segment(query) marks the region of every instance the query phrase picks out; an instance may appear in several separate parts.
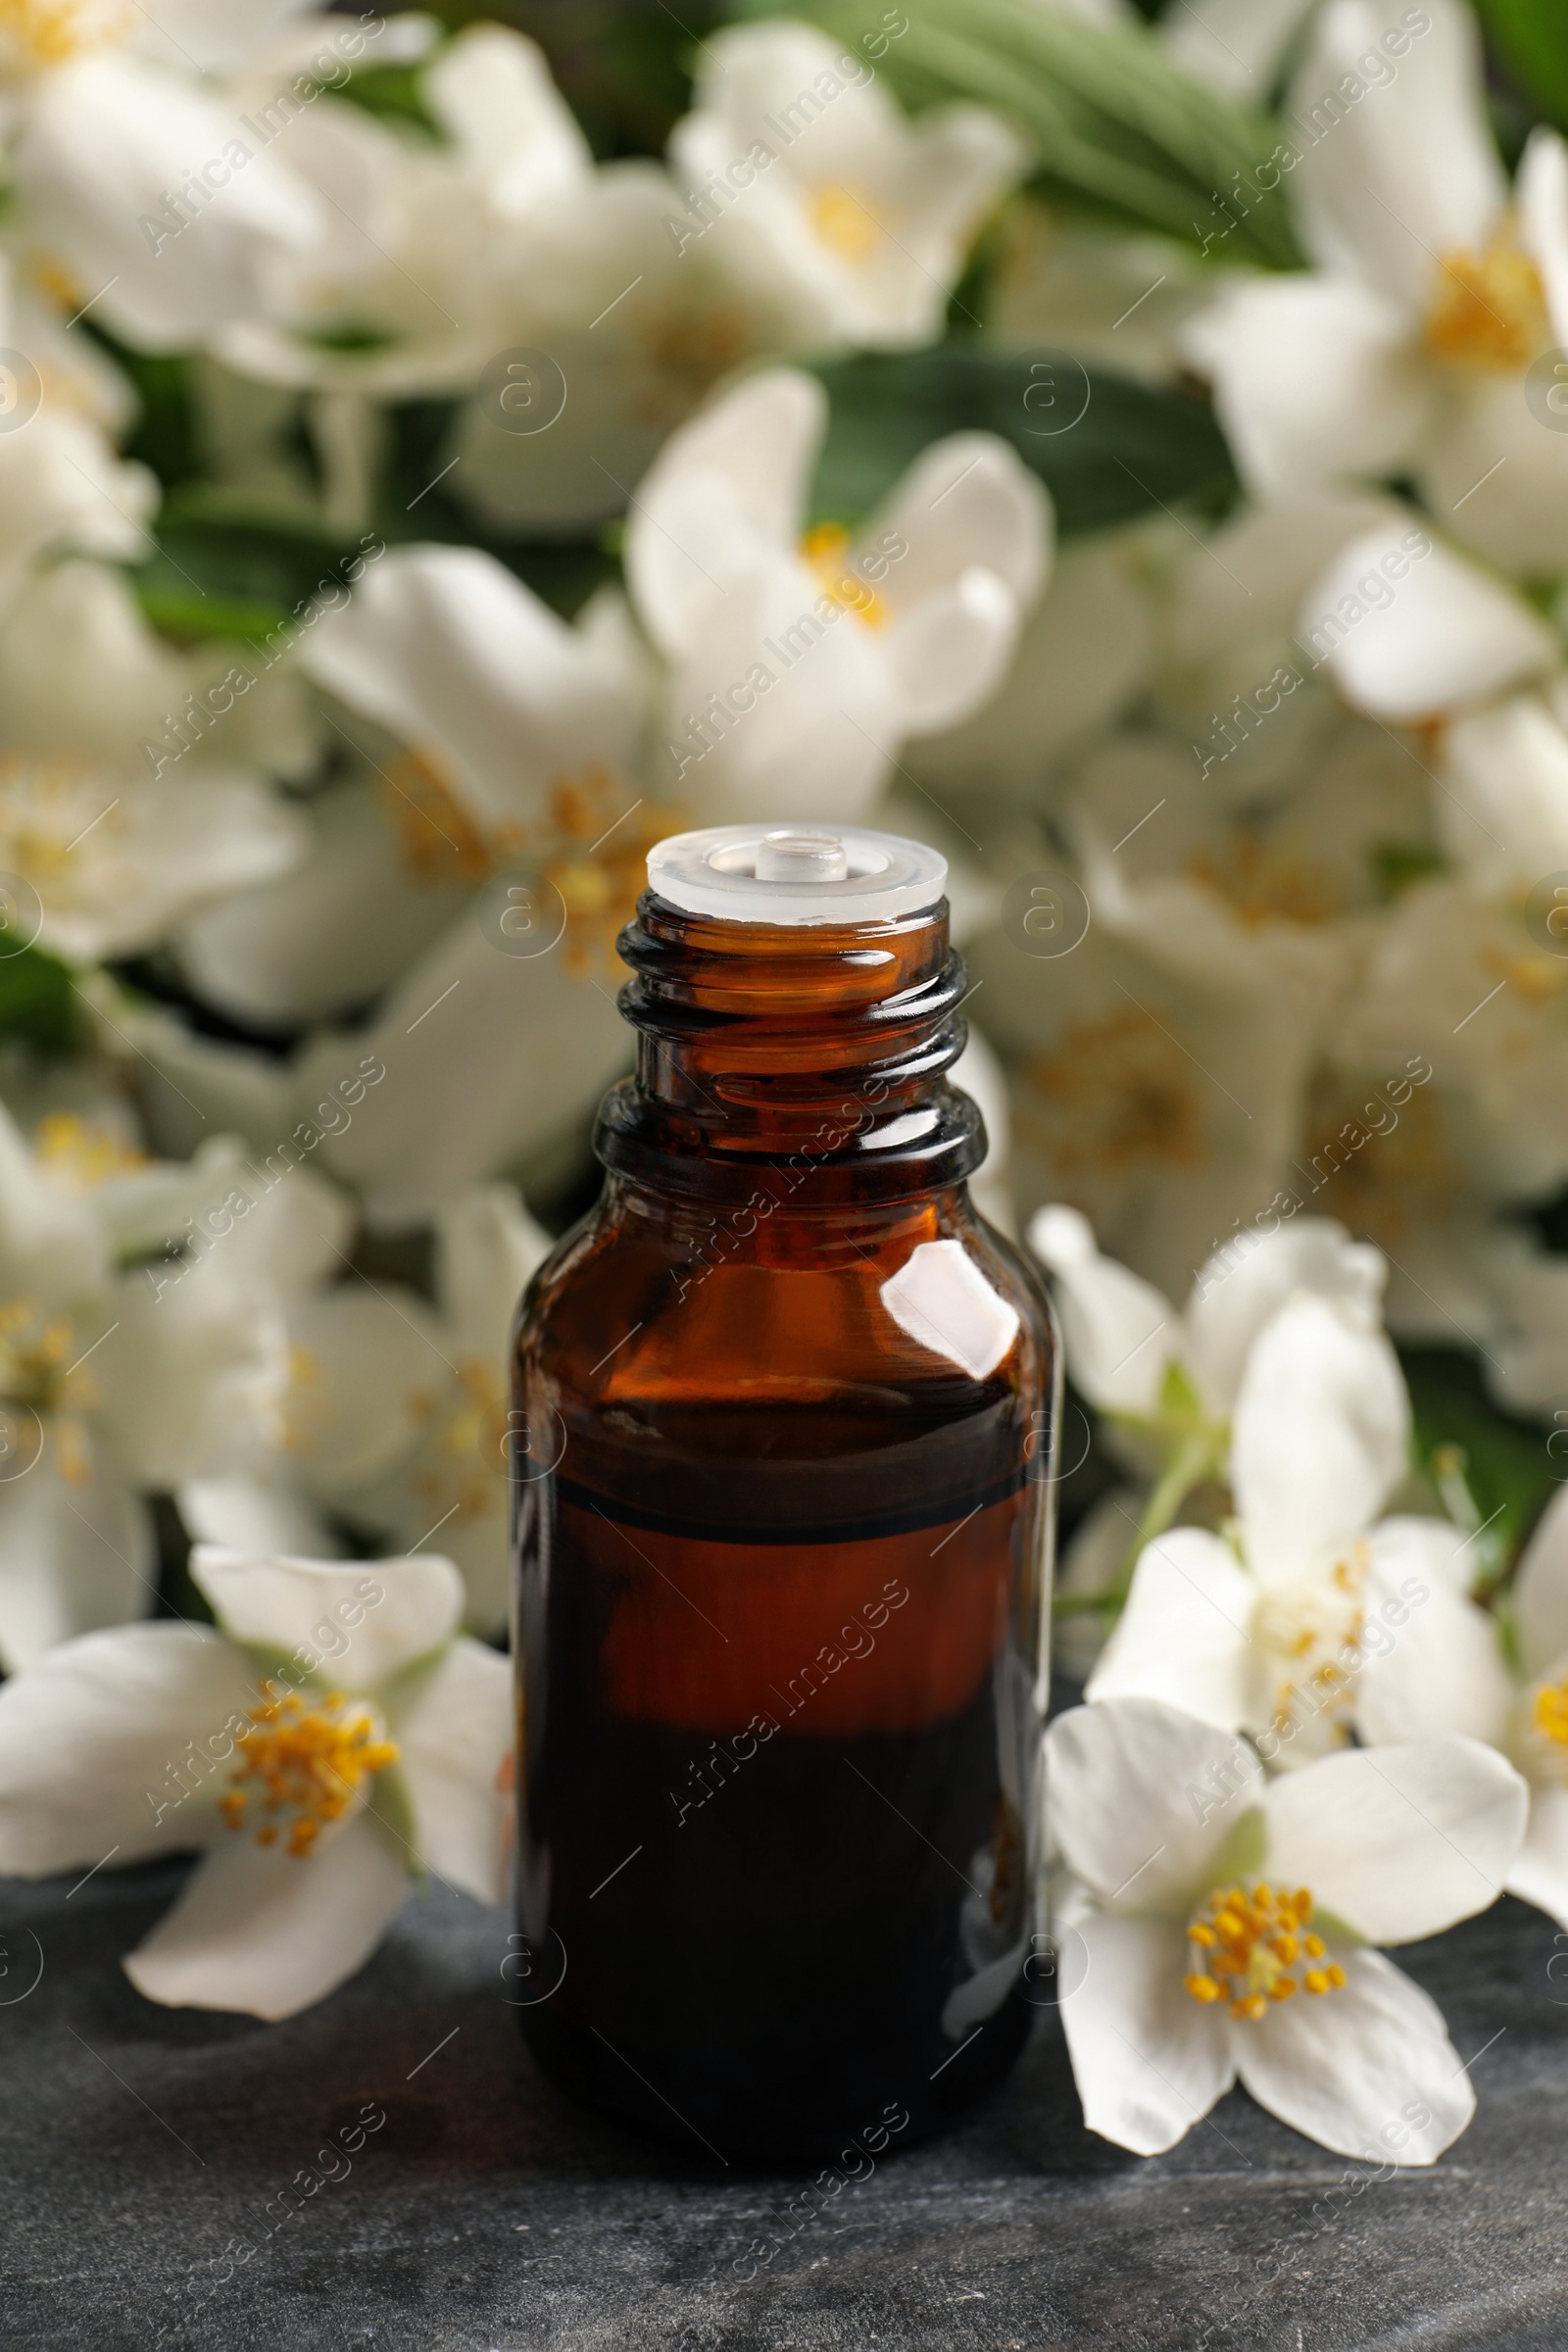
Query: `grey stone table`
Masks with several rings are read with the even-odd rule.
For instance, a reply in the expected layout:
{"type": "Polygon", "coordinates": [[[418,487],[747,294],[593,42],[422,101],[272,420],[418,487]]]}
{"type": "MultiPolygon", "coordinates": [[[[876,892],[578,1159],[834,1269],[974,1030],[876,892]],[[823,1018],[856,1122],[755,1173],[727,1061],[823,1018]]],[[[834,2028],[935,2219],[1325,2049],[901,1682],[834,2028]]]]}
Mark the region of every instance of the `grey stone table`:
{"type": "Polygon", "coordinates": [[[507,1922],[442,1890],[411,1903],[375,1960],[326,2004],[286,2026],[148,2006],[117,1965],[172,1894],[180,1866],[160,1864],[77,1886],[0,1884],[0,2129],[5,2177],[0,2344],[80,2352],[531,2352],[534,2347],[807,2352],[909,2347],[928,2352],[1042,2352],[1100,2345],[1157,2352],[1502,2347],[1556,2352],[1568,2342],[1568,1942],[1516,1903],[1405,1957],[1442,2004],[1481,2094],[1478,2121],[1438,2168],[1382,2178],[1324,2154],[1234,2093],[1167,2158],[1140,2162],[1083,2131],[1055,2017],[1048,2012],[1010,2083],[953,2136],[887,2159],[748,2279],[746,2249],[804,2184],[803,2173],[744,2173],[644,2145],[564,2106],[524,2055],[500,1971],[507,1922]],[[318,2162],[318,2150],[365,2134],[356,2153],[318,2162]],[[322,2183],[301,2203],[285,2193],[300,2173],[322,2183]]]}

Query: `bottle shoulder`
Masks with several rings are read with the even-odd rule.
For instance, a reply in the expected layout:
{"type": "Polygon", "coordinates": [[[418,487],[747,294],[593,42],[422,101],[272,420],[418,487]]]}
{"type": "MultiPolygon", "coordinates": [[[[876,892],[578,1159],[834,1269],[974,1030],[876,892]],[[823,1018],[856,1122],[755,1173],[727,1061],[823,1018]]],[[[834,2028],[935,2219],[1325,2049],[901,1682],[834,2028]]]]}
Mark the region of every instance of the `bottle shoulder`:
{"type": "Polygon", "coordinates": [[[799,1397],[868,1387],[885,1392],[889,1406],[917,1391],[930,1407],[944,1395],[953,1413],[974,1410],[985,1394],[1050,1387],[1057,1352],[1050,1301],[1020,1253],[977,1214],[961,1186],[934,1199],[869,1213],[732,1210],[719,1217],[612,1198],[561,1241],[532,1282],[518,1317],[518,1359],[559,1388],[611,1400],[650,1391],[699,1397],[799,1397]]]}

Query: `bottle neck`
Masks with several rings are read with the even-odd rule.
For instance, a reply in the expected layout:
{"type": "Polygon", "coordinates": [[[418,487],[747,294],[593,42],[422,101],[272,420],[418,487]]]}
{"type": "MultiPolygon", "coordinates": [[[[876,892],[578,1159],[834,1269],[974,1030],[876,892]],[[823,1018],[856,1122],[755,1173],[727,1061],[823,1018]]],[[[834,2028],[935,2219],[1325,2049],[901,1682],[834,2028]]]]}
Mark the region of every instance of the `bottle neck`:
{"type": "Polygon", "coordinates": [[[979,1165],[986,1147],[978,1110],[945,1077],[965,1043],[963,964],[949,945],[947,901],[919,914],[860,925],[755,925],[690,915],[648,891],[617,946],[635,975],[619,995],[620,1010],[639,1032],[636,1075],[611,1092],[601,1115],[595,1147],[605,1165],[652,1189],[707,1200],[744,1200],[760,1184],[779,1200],[809,1207],[906,1198],[957,1182],[979,1165]]]}

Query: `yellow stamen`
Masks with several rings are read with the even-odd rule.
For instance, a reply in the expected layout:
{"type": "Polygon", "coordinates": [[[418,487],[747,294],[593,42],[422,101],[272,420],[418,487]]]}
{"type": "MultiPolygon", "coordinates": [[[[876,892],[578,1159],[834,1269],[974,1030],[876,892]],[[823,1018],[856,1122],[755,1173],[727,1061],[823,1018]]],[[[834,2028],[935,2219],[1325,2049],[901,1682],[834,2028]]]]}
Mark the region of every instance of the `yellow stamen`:
{"type": "Polygon", "coordinates": [[[1224,899],[1247,930],[1255,930],[1277,921],[1317,926],[1341,910],[1341,896],[1328,869],[1285,849],[1273,847],[1255,828],[1239,826],[1228,835],[1221,850],[1194,852],[1187,859],[1187,872],[1224,899]]]}
{"type": "Polygon", "coordinates": [[[126,855],[123,838],[128,819],[124,798],[95,762],[8,751],[0,755],[0,867],[34,884],[54,915],[76,910],[97,911],[104,904],[138,894],[145,886],[135,858],[126,855]]]}
{"type": "MultiPolygon", "coordinates": [[[[1426,1093],[1415,1093],[1399,1109],[1396,1126],[1383,1108],[1373,1109],[1364,1091],[1352,1092],[1341,1082],[1324,1078],[1315,1084],[1309,1101],[1306,1143],[1299,1159],[1323,1187],[1322,1205],[1358,1236],[1374,1241],[1395,1255],[1402,1255],[1412,1233],[1444,1222],[1471,1180],[1449,1142],[1443,1106],[1426,1093]]],[[[1475,993],[1485,995],[1486,982],[1475,993]]]]}
{"type": "Polygon", "coordinates": [[[891,616],[887,602],[848,564],[849,532],[842,524],[829,521],[812,526],[801,539],[801,552],[816,575],[828,599],[843,610],[854,612],[866,626],[876,629],[886,626],[891,616]]]}
{"type": "Polygon", "coordinates": [[[1482,946],[1477,960],[1483,971],[1498,976],[1531,1004],[1550,1004],[1568,988],[1568,966],[1558,955],[1534,949],[1511,951],[1489,943],[1482,946]]]}
{"type": "Polygon", "coordinates": [[[396,830],[405,865],[419,881],[433,884],[459,881],[475,884],[484,880],[493,869],[494,854],[490,840],[469,814],[439,755],[427,748],[404,751],[393,759],[383,776],[382,806],[396,830]]]}
{"type": "Polygon", "coordinates": [[[603,764],[552,777],[546,789],[547,818],[539,825],[506,824],[484,828],[470,812],[437,751],[423,747],[400,755],[386,771],[383,807],[397,834],[405,865],[420,882],[479,884],[507,865],[532,864],[541,880],[513,889],[512,902],[532,921],[537,895],[541,946],[559,926],[562,904],[566,917],[561,952],[564,967],[574,977],[588,977],[596,967],[616,977],[615,938],[632,915],[646,879],[646,852],[680,824],[681,812],[670,804],[635,802],[603,764]]]}
{"type": "Polygon", "coordinates": [[[686,418],[716,382],[739,366],[754,349],[754,336],[746,316],[738,307],[720,302],[690,308],[669,306],[662,285],[660,301],[638,314],[627,304],[632,342],[644,365],[628,388],[629,405],[638,422],[656,429],[662,439],[686,418]]]}
{"type": "Polygon", "coordinates": [[[315,1449],[325,1427],[335,1418],[339,1408],[328,1387],[321,1362],[313,1350],[297,1343],[289,1348],[289,1385],[282,1398],[276,1405],[273,1417],[273,1437],[282,1449],[303,1454],[315,1449]]]}
{"type": "Polygon", "coordinates": [[[506,1412],[502,1374],[491,1363],[472,1357],[458,1360],[456,1393],[414,1392],[407,1400],[411,1417],[429,1426],[420,1465],[410,1482],[426,1505],[466,1522],[503,1508],[506,1493],[505,1432],[506,1412]]]}
{"type": "Polygon", "coordinates": [[[1554,1741],[1568,1745],[1568,1682],[1559,1685],[1543,1687],[1537,1693],[1534,1714],[1536,1728],[1554,1741]]]}
{"type": "Polygon", "coordinates": [[[20,1408],[24,1418],[32,1414],[53,1440],[56,1468],[68,1483],[79,1486],[91,1481],[91,1456],[87,1433],[78,1416],[99,1402],[99,1393],[91,1371],[80,1365],[85,1349],[68,1317],[46,1314],[36,1299],[19,1297],[0,1306],[0,1407],[20,1408]]]}
{"type": "Polygon", "coordinates": [[[1426,340],[1429,351],[1440,359],[1509,372],[1524,369],[1552,340],[1543,283],[1536,264],[1509,236],[1498,236],[1482,251],[1451,250],[1440,256],[1443,279],[1427,318],[1426,340]]]}
{"type": "Polygon", "coordinates": [[[1348,1740],[1354,1696],[1353,1671],[1345,1664],[1346,1654],[1357,1651],[1364,1628],[1364,1591],[1372,1557],[1366,1543],[1355,1540],[1321,1572],[1293,1587],[1270,1590],[1260,1598],[1253,1624],[1254,1640],[1284,1668],[1275,1685],[1275,1710],[1270,1728],[1281,1741],[1304,1735],[1308,1752],[1345,1743],[1348,1740]]]}
{"type": "Polygon", "coordinates": [[[865,192],[850,182],[819,184],[812,193],[809,210],[810,226],[817,238],[841,259],[854,263],[865,262],[883,244],[887,231],[865,199],[865,192]]]}
{"type": "Polygon", "coordinates": [[[1547,1769],[1568,1781],[1568,1678],[1555,1684],[1544,1684],[1537,1688],[1530,1702],[1530,1726],[1544,1752],[1542,1760],[1547,1769]]]}
{"type": "Polygon", "coordinates": [[[76,312],[90,291],[61,258],[54,253],[44,252],[35,257],[32,268],[34,281],[45,298],[56,307],[73,314],[76,312]]]}
{"type": "Polygon", "coordinates": [[[246,1761],[228,1777],[237,1786],[220,1800],[219,1811],[230,1830],[244,1829],[253,1794],[267,1815],[284,1815],[284,1822],[267,1821],[255,1833],[259,1845],[273,1846],[283,1826],[287,1829],[287,1852],[300,1859],[310,1855],[323,1826],[341,1817],[367,1781],[399,1759],[397,1743],[377,1736],[376,1718],[364,1702],[351,1703],[335,1690],[317,1703],[268,1683],[264,1702],[250,1713],[251,1730],[240,1735],[235,1744],[246,1761]]]}
{"type": "Polygon", "coordinates": [[[20,52],[24,63],[39,67],[64,64],[92,50],[119,43],[128,35],[135,22],[132,8],[99,0],[0,0],[0,33],[7,47],[20,52]]]}
{"type": "Polygon", "coordinates": [[[52,1175],[67,1180],[79,1190],[91,1189],[110,1177],[146,1165],[146,1154],[103,1124],[74,1113],[57,1112],[44,1116],[34,1133],[33,1148],[37,1162],[52,1175]]]}
{"type": "Polygon", "coordinates": [[[1166,1023],[1141,1006],[1129,1006],[1067,1028],[1052,1051],[1039,1056],[1028,1068],[1019,1124],[1026,1142],[1046,1162],[1054,1183],[1170,1168],[1192,1169],[1209,1162],[1211,1149],[1192,1062],[1166,1023]]]}
{"type": "Polygon", "coordinates": [[[1299,1990],[1322,1993],[1345,1984],[1345,1973],[1335,1962],[1295,1976],[1292,1972],[1303,1949],[1310,1956],[1320,1956],[1325,1950],[1320,1936],[1299,1935],[1313,1909],[1310,1889],[1277,1891],[1262,1881],[1213,1889],[1189,1925],[1189,1939],[1201,1953],[1204,1966],[1184,1976],[1185,1989],[1203,2004],[1224,1998],[1231,2017],[1252,2024],[1266,2016],[1271,2004],[1287,2001],[1299,1990]]]}

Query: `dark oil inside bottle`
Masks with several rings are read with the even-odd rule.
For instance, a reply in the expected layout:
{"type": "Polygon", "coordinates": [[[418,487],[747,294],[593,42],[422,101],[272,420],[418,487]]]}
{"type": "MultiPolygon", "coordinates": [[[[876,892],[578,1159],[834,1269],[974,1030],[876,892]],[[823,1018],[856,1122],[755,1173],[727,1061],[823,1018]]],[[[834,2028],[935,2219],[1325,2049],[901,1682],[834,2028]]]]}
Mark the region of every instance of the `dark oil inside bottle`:
{"type": "MultiPolygon", "coordinates": [[[[773,1204],[737,1213],[744,1187],[706,1204],[642,1099],[608,1107],[600,1145],[613,1171],[602,1206],[541,1271],[519,1336],[515,1406],[527,1445],[515,1465],[519,1706],[519,1957],[512,1989],[530,2047],[563,2087],[701,2156],[819,2155],[876,2129],[896,2146],[943,2124],[1006,2072],[1035,2015],[1024,1988],[1039,1854],[1036,1775],[1054,1363],[1048,1309],[1016,1253],[976,1217],[947,1144],[978,1123],[940,1076],[958,1048],[948,1025],[904,1102],[937,1101],[935,1183],[853,1167],[783,1180],[795,1153],[750,1150],[744,1179],[773,1204]],[[924,1345],[889,1314],[886,1287],[922,1246],[962,1276],[1006,1340],[988,1364],[962,1337],[924,1345]],[[703,1242],[716,1227],[741,1238],[718,1251],[703,1242]]],[[[946,985],[962,992],[941,928],[946,985]]]]}

